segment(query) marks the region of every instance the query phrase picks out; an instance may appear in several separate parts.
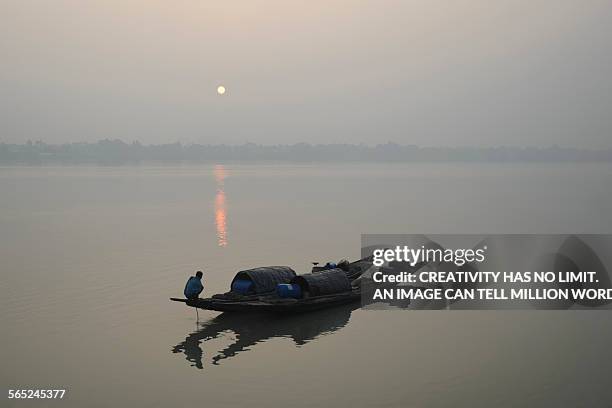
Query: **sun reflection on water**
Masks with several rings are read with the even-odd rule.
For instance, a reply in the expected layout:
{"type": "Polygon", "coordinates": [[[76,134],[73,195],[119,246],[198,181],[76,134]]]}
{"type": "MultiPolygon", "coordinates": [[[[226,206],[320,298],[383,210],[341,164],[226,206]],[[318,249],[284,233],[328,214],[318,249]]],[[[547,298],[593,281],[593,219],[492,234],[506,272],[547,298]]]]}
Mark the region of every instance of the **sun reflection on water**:
{"type": "Polygon", "coordinates": [[[226,196],[224,190],[224,180],[227,176],[226,168],[222,165],[215,165],[214,170],[214,175],[217,185],[217,190],[215,198],[215,218],[218,246],[223,247],[228,246],[227,231],[227,217],[226,196]]]}

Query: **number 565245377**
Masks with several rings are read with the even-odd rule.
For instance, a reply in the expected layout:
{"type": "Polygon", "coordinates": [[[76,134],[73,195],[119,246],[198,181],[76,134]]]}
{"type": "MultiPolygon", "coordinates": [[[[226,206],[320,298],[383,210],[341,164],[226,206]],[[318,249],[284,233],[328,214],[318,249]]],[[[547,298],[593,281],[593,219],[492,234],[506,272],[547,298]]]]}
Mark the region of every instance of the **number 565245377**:
{"type": "Polygon", "coordinates": [[[8,399],[61,399],[64,397],[66,390],[64,389],[24,389],[18,390],[8,389],[8,399]]]}

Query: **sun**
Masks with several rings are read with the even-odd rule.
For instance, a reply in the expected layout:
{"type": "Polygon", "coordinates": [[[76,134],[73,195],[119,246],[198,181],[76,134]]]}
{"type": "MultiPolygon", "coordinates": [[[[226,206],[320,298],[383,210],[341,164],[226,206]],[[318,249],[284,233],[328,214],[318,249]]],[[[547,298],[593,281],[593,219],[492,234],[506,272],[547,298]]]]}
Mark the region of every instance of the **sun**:
{"type": "Polygon", "coordinates": [[[220,95],[224,95],[226,93],[226,89],[223,85],[219,85],[217,89],[217,93],[220,95]]]}

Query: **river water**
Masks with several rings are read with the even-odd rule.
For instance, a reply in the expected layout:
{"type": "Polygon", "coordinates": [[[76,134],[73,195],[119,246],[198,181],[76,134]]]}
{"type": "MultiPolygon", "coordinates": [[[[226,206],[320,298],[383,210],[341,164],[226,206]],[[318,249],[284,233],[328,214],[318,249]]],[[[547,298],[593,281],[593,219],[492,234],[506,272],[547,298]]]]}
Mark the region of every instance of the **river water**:
{"type": "Polygon", "coordinates": [[[321,407],[576,406],[607,407],[612,398],[607,361],[612,337],[612,313],[605,311],[365,311],[354,305],[292,317],[222,315],[194,310],[167,299],[181,294],[186,278],[199,268],[204,270],[205,295],[226,291],[235,271],[256,266],[289,265],[301,273],[310,270],[311,262],[358,258],[361,233],[612,233],[612,164],[350,164],[328,165],[263,164],[214,164],[98,167],[0,167],[0,305],[1,349],[0,383],[5,389],[66,388],[65,401],[30,401],[2,400],[10,406],[137,407],[200,406],[215,407],[321,407]]]}

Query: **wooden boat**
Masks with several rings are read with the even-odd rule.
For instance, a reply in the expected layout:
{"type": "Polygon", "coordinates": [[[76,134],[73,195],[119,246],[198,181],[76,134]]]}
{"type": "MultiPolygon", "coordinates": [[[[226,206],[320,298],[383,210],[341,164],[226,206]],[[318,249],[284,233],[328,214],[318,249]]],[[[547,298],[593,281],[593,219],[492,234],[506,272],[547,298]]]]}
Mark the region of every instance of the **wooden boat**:
{"type": "MultiPolygon", "coordinates": [[[[328,270],[315,266],[311,274],[296,276],[286,283],[295,282],[308,289],[305,297],[296,299],[279,297],[275,291],[276,283],[273,290],[268,290],[270,286],[263,285],[262,289],[247,295],[242,295],[232,292],[215,295],[211,298],[195,299],[171,298],[172,301],[181,302],[191,307],[222,312],[267,312],[290,313],[307,312],[359,301],[361,297],[361,288],[359,283],[361,275],[372,266],[372,261],[369,257],[348,264],[342,269],[337,268],[328,270]]],[[[236,277],[248,275],[251,270],[239,272],[236,277]]]]}

